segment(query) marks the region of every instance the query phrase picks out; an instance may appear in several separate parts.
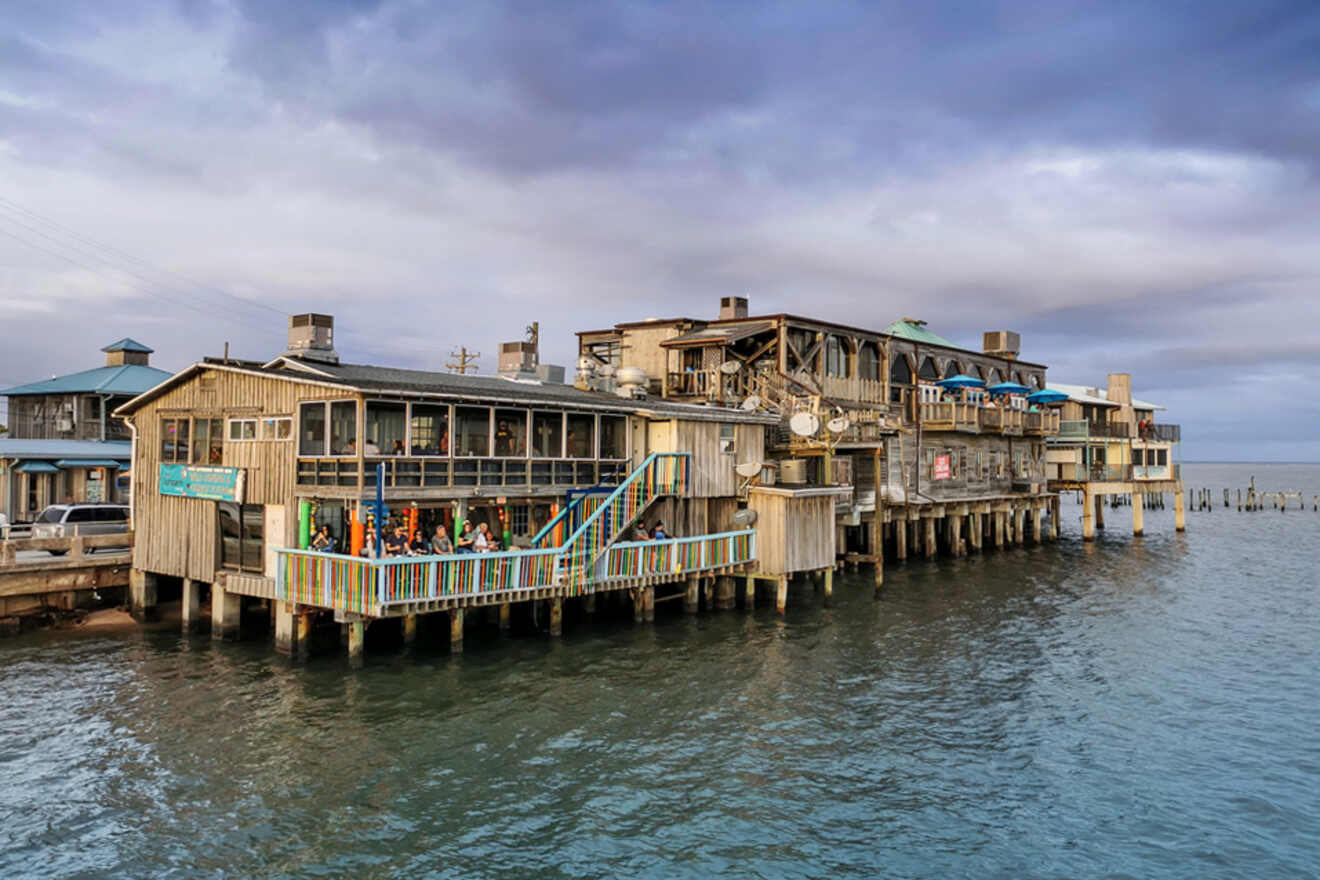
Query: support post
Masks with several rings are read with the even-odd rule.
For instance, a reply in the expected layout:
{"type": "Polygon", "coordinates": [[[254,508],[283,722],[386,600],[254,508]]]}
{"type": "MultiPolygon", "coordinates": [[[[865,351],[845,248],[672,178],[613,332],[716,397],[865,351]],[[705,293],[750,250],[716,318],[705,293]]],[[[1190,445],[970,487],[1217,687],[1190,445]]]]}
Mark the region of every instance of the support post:
{"type": "Polygon", "coordinates": [[[556,597],[549,600],[549,631],[551,636],[558,637],[562,635],[563,599],[556,597]]]}
{"type": "Polygon", "coordinates": [[[968,537],[971,549],[979,552],[982,548],[983,526],[981,513],[970,513],[968,529],[969,533],[968,537]]]}
{"type": "Polygon", "coordinates": [[[417,635],[418,621],[418,616],[415,614],[408,614],[403,617],[403,642],[407,647],[415,643],[417,635]]]}
{"type": "Polygon", "coordinates": [[[597,603],[597,594],[593,592],[587,595],[584,605],[585,614],[590,617],[595,615],[597,603]]]}
{"type": "Polygon", "coordinates": [[[1185,531],[1185,520],[1184,497],[1182,491],[1175,492],[1175,531],[1180,532],[1185,531]]]}
{"type": "Polygon", "coordinates": [[[184,578],[182,582],[181,627],[183,633],[195,633],[200,627],[200,583],[190,578],[184,578]]]}
{"type": "Polygon", "coordinates": [[[458,608],[450,609],[450,643],[451,653],[460,653],[463,651],[464,629],[464,609],[458,608]]]}
{"type": "Polygon", "coordinates": [[[962,536],[962,515],[955,515],[949,519],[951,533],[950,544],[954,556],[959,557],[965,555],[962,536]]]}
{"type": "Polygon", "coordinates": [[[834,572],[833,567],[824,569],[823,574],[823,590],[824,602],[826,606],[830,605],[832,597],[833,578],[834,572]]]}
{"type": "Polygon", "coordinates": [[[1042,532],[1043,510],[1038,502],[1032,511],[1032,542],[1039,545],[1042,541],[1042,532]]]}
{"type": "Polygon", "coordinates": [[[901,561],[906,559],[907,543],[907,527],[906,512],[903,510],[903,518],[894,521],[896,552],[896,558],[901,561]]]}
{"type": "Polygon", "coordinates": [[[212,620],[211,633],[213,639],[236,640],[240,637],[241,605],[242,596],[224,589],[218,585],[212,585],[211,602],[212,620]]]}
{"type": "Polygon", "coordinates": [[[1104,502],[1104,496],[1100,495],[1094,495],[1095,524],[1095,528],[1103,530],[1105,527],[1104,502]]]}
{"type": "Polygon", "coordinates": [[[157,611],[157,579],[154,573],[135,568],[130,570],[130,608],[132,617],[139,622],[155,619],[157,611]]]}
{"type": "Polygon", "coordinates": [[[1014,544],[1020,545],[1024,543],[1024,536],[1025,510],[1019,507],[1014,509],[1013,514],[1013,540],[1014,544]]]}
{"type": "Polygon", "coordinates": [[[685,593],[683,603],[683,608],[686,613],[697,613],[699,606],[699,581],[697,577],[689,577],[686,582],[685,593]]]}
{"type": "Polygon", "coordinates": [[[884,586],[884,557],[883,518],[878,506],[873,519],[872,557],[874,568],[874,587],[877,592],[884,586]]]}
{"type": "Polygon", "coordinates": [[[1083,490],[1082,517],[1082,537],[1084,541],[1093,541],[1095,536],[1095,512],[1098,506],[1099,496],[1093,496],[1089,488],[1083,490]]]}
{"type": "Polygon", "coordinates": [[[361,620],[355,620],[346,624],[348,631],[348,657],[351,667],[361,667],[364,662],[365,622],[361,620]]]}
{"type": "Polygon", "coordinates": [[[508,632],[510,628],[511,603],[505,602],[498,605],[498,627],[501,632],[508,632]]]}
{"type": "Polygon", "coordinates": [[[784,616],[786,612],[786,607],[788,587],[788,575],[781,575],[777,578],[776,589],[776,611],[779,616],[784,616]]]}
{"type": "Polygon", "coordinates": [[[750,611],[755,608],[756,584],[755,578],[752,574],[748,574],[745,579],[744,590],[744,606],[745,610],[750,611]]]}
{"type": "Polygon", "coordinates": [[[643,616],[644,622],[653,622],[655,618],[655,589],[652,585],[642,589],[643,611],[643,616]]]}
{"type": "Polygon", "coordinates": [[[736,605],[736,583],[734,578],[729,576],[720,576],[716,583],[716,594],[715,607],[719,610],[732,610],[736,605]]]}
{"type": "Polygon", "coordinates": [[[993,512],[994,522],[994,544],[997,550],[1001,548],[1005,545],[1006,520],[1006,512],[1002,510],[997,510],[993,512]]]}
{"type": "Polygon", "coordinates": [[[275,623],[275,652],[292,657],[297,653],[297,634],[295,620],[297,613],[296,606],[292,603],[281,601],[274,601],[275,623]]]}
{"type": "Polygon", "coordinates": [[[936,528],[935,517],[929,516],[924,519],[925,544],[924,551],[926,559],[932,559],[936,556],[937,550],[936,528]]]}
{"type": "Polygon", "coordinates": [[[634,623],[642,623],[644,620],[644,600],[643,591],[640,587],[632,591],[633,611],[634,623]]]}
{"type": "Polygon", "coordinates": [[[1061,525],[1060,521],[1061,515],[1061,500],[1060,496],[1056,495],[1051,500],[1051,515],[1050,536],[1051,540],[1056,540],[1059,538],[1061,525]]]}
{"type": "Polygon", "coordinates": [[[1133,534],[1136,538],[1142,536],[1144,531],[1144,512],[1143,508],[1145,499],[1143,493],[1135,491],[1131,495],[1133,530],[1133,534]]]}

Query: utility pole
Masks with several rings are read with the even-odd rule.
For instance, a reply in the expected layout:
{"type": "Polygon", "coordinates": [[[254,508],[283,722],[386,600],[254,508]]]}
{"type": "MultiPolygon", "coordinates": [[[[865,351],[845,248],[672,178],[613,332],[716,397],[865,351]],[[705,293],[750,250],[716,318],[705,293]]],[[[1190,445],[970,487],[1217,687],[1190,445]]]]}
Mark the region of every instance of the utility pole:
{"type": "Polygon", "coordinates": [[[479,366],[474,362],[481,356],[480,352],[469,352],[464,345],[459,352],[450,352],[453,359],[445,365],[449,371],[461,374],[465,374],[470,371],[474,373],[478,372],[479,366]]]}

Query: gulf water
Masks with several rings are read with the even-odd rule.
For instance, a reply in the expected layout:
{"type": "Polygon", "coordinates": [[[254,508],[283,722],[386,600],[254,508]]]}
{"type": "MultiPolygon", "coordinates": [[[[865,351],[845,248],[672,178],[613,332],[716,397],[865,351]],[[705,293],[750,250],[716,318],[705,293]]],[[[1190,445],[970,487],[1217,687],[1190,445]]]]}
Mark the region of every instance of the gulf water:
{"type": "Polygon", "coordinates": [[[1107,527],[1091,545],[1080,542],[1079,508],[1065,502],[1060,543],[887,567],[884,593],[874,596],[869,569],[840,573],[830,608],[809,584],[794,585],[784,620],[771,607],[686,616],[666,602],[655,624],[571,621],[564,636],[469,637],[466,654],[451,657],[439,637],[412,650],[375,649],[357,672],[337,653],[293,665],[261,642],[221,644],[171,631],[40,632],[0,641],[0,877],[577,877],[1312,877],[1320,874],[1320,622],[1317,606],[1320,465],[1185,465],[1187,484],[1216,490],[1214,512],[1189,511],[1187,532],[1175,534],[1172,509],[1146,512],[1145,537],[1131,537],[1130,509],[1107,510],[1107,527]],[[1259,489],[1305,491],[1306,510],[1243,512],[1222,508],[1222,487],[1245,487],[1253,474],[1259,489]]]}

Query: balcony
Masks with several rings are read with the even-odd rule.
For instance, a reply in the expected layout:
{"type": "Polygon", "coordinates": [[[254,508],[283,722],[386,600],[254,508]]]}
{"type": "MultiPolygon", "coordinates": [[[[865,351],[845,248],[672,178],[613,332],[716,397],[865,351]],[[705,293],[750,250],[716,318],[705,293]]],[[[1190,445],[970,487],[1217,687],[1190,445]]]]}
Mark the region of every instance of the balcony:
{"type": "MultiPolygon", "coordinates": [[[[616,484],[628,472],[629,462],[618,460],[556,460],[485,458],[406,457],[382,457],[364,459],[363,487],[375,490],[377,479],[377,464],[385,464],[383,489],[516,488],[566,487],[616,484]]],[[[357,487],[359,480],[358,460],[346,457],[297,458],[297,484],[301,486],[324,487],[357,487]]]]}
{"type": "Polygon", "coordinates": [[[1166,424],[1149,424],[1142,428],[1138,428],[1138,439],[1149,442],[1172,443],[1179,443],[1181,434],[1180,425],[1166,424]]]}
{"type": "Polygon", "coordinates": [[[1059,426],[1058,439],[1062,441],[1081,442],[1093,439],[1127,439],[1133,436],[1132,426],[1126,422],[1096,422],[1098,421],[1082,420],[1062,420],[1059,426]]]}
{"type": "Polygon", "coordinates": [[[716,370],[694,370],[681,372],[671,372],[667,374],[665,397],[679,397],[694,396],[714,400],[718,399],[721,392],[720,373],[716,370]]]}
{"type": "Polygon", "coordinates": [[[1060,412],[1056,409],[1047,409],[1034,412],[1026,412],[1022,431],[1029,436],[1053,436],[1058,434],[1060,430],[1060,412]]]}
{"type": "Polygon", "coordinates": [[[920,403],[920,411],[923,430],[935,431],[959,431],[969,433],[981,433],[982,423],[978,410],[982,409],[977,404],[958,401],[940,401],[920,403]]]}
{"type": "Polygon", "coordinates": [[[887,401],[885,386],[882,381],[857,378],[843,378],[824,375],[821,380],[821,389],[825,397],[838,402],[854,402],[872,404],[881,404],[887,401]]]}

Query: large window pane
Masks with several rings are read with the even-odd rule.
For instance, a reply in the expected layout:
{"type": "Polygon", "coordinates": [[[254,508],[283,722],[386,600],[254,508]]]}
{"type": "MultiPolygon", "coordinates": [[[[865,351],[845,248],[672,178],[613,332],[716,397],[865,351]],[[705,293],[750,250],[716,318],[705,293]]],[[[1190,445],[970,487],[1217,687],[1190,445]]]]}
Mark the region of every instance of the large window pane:
{"type": "Polygon", "coordinates": [[[874,342],[864,342],[859,349],[858,358],[859,377],[864,380],[873,381],[880,381],[880,364],[878,352],[874,342]]]}
{"type": "Polygon", "coordinates": [[[299,455],[318,456],[326,454],[326,405],[322,403],[302,403],[299,409],[299,455]]]}
{"type": "Polygon", "coordinates": [[[206,419],[198,419],[195,423],[192,454],[192,463],[208,464],[206,457],[210,446],[210,433],[211,421],[206,419]]]}
{"type": "Polygon", "coordinates": [[[594,458],[594,452],[595,416],[577,413],[568,413],[567,418],[567,432],[566,436],[567,458],[594,458]]]}
{"type": "Polygon", "coordinates": [[[243,505],[241,509],[242,517],[242,552],[241,568],[250,571],[261,571],[264,567],[264,507],[260,505],[243,505]]]}
{"type": "Polygon", "coordinates": [[[357,451],[356,441],[357,435],[357,401],[341,401],[330,404],[330,425],[331,455],[355,455],[357,451]]]}
{"type": "Polygon", "coordinates": [[[225,568],[239,568],[241,564],[241,524],[238,505],[226,502],[217,503],[219,524],[221,566],[225,568]]]}
{"type": "Polygon", "coordinates": [[[563,414],[559,412],[533,412],[533,453],[536,457],[549,458],[559,458],[563,456],[563,414]]]}
{"type": "Polygon", "coordinates": [[[623,459],[627,457],[626,426],[626,416],[600,415],[600,459],[623,459]]]}
{"type": "Polygon", "coordinates": [[[489,456],[490,409],[481,407],[460,407],[455,407],[455,418],[457,437],[456,456],[489,456]]]}
{"type": "Polygon", "coordinates": [[[527,412],[522,410],[497,409],[495,413],[495,455],[502,457],[525,457],[527,453],[527,412]]]}
{"type": "Polygon", "coordinates": [[[406,455],[405,436],[406,404],[400,403],[367,402],[366,406],[365,439],[367,454],[371,454],[373,444],[380,454],[391,455],[406,455]]]}
{"type": "Polygon", "coordinates": [[[411,451],[413,455],[449,455],[449,409],[448,405],[413,404],[411,408],[411,451]]]}

